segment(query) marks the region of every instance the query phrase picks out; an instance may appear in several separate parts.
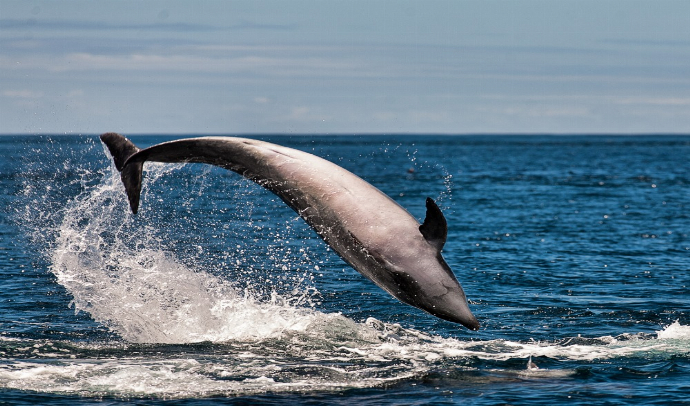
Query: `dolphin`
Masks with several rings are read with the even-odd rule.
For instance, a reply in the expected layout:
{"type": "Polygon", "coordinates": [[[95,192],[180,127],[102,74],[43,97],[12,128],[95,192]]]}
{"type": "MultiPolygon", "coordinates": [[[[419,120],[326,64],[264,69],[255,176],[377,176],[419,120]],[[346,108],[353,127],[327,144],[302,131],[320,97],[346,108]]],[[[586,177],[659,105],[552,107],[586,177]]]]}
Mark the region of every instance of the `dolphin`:
{"type": "Polygon", "coordinates": [[[441,254],[447,235],[447,221],[432,198],[426,198],[426,218],[422,224],[386,194],[354,174],[329,161],[305,152],[257,140],[232,137],[205,137],[175,140],[140,149],[122,135],[115,133],[104,133],[100,137],[110,151],[127,193],[132,212],[137,213],[142,183],[143,165],[145,161],[172,163],[201,163],[215,165],[235,172],[255,182],[279,196],[287,205],[297,212],[336,253],[362,275],[399,300],[442,319],[460,324],[472,330],[479,329],[479,323],[469,308],[464,291],[441,254]]]}

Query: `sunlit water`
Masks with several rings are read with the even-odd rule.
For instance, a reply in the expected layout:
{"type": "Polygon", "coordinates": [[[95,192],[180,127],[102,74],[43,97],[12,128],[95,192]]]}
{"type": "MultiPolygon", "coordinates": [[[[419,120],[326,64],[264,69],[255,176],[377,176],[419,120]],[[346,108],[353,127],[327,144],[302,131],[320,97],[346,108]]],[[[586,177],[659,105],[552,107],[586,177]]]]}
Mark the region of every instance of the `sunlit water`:
{"type": "MultiPolygon", "coordinates": [[[[474,333],[399,303],[348,267],[277,197],[230,172],[201,165],[147,164],[140,213],[132,216],[117,173],[97,137],[0,137],[0,190],[4,211],[0,223],[2,288],[0,296],[0,401],[75,404],[101,401],[191,404],[221,397],[236,403],[423,404],[498,404],[682,403],[690,392],[690,322],[689,318],[690,210],[690,137],[406,137],[275,137],[269,140],[315,153],[352,170],[386,192],[421,220],[426,196],[437,199],[451,227],[444,255],[465,289],[483,329],[474,333]]],[[[142,148],[169,137],[134,137],[142,148]]]]}

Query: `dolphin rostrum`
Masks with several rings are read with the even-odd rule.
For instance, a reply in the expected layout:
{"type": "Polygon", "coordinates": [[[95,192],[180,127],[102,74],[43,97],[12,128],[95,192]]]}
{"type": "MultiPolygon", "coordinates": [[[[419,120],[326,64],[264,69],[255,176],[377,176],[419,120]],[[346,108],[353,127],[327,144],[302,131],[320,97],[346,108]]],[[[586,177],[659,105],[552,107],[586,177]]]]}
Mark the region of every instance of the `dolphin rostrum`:
{"type": "Polygon", "coordinates": [[[138,210],[142,180],[143,162],[150,161],[173,163],[202,163],[214,165],[233,171],[253,181],[276,194],[305,220],[328,245],[356,270],[399,300],[447,321],[459,323],[472,330],[479,329],[479,323],[470,310],[463,290],[441,254],[447,235],[447,223],[441,211],[431,198],[426,199],[426,218],[422,224],[388,196],[356,175],[329,161],[305,152],[257,140],[228,137],[205,137],[170,141],[141,150],[124,136],[114,133],[106,133],[99,136],[107,146],[121,175],[133,214],[138,210]]]}

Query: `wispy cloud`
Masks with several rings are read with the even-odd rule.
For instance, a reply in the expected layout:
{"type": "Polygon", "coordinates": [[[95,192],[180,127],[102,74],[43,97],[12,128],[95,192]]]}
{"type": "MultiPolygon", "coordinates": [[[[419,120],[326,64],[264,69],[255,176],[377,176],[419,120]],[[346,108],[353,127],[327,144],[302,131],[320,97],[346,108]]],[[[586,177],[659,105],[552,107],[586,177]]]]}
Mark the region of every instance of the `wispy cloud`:
{"type": "Polygon", "coordinates": [[[160,31],[187,32],[214,31],[220,28],[208,25],[175,22],[175,23],[162,22],[147,24],[120,24],[96,21],[76,20],[47,20],[32,18],[26,19],[0,19],[0,26],[5,30],[23,30],[57,31],[61,32],[70,31],[102,31],[107,30],[130,31],[134,30],[141,31],[160,31]]]}
{"type": "Polygon", "coordinates": [[[1,93],[4,97],[20,99],[35,99],[43,97],[44,93],[40,91],[28,90],[5,90],[1,93]]]}
{"type": "Polygon", "coordinates": [[[290,31],[297,28],[298,24],[272,24],[243,20],[225,25],[197,24],[178,22],[172,22],[160,21],[153,23],[114,23],[102,21],[92,21],[72,19],[62,20],[54,20],[33,18],[19,19],[0,18],[0,27],[5,30],[26,30],[57,31],[61,32],[70,31],[155,31],[180,33],[185,32],[202,32],[246,30],[290,31]]]}
{"type": "Polygon", "coordinates": [[[232,75],[241,72],[250,72],[254,75],[284,76],[327,76],[351,71],[356,68],[351,62],[319,57],[280,57],[251,55],[234,57],[218,56],[207,56],[176,54],[171,55],[147,54],[112,55],[85,53],[72,53],[47,65],[42,60],[34,60],[32,64],[36,67],[42,66],[51,71],[82,71],[86,70],[103,71],[160,71],[191,72],[199,74],[212,72],[232,75]]]}
{"type": "Polygon", "coordinates": [[[666,106],[690,106],[690,97],[624,97],[620,98],[616,98],[615,103],[623,105],[643,105],[666,106]]]}

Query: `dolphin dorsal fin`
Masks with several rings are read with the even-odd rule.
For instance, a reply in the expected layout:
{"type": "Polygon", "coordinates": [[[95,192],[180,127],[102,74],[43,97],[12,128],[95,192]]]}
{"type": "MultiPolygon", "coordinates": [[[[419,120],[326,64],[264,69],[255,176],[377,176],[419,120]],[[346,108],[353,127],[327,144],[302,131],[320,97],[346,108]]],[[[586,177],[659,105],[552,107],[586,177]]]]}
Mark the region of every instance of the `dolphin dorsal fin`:
{"type": "Polygon", "coordinates": [[[443,214],[440,209],[436,204],[432,198],[426,198],[426,217],[422,225],[420,225],[419,230],[428,243],[441,251],[446,241],[447,235],[447,222],[443,214]]]}

